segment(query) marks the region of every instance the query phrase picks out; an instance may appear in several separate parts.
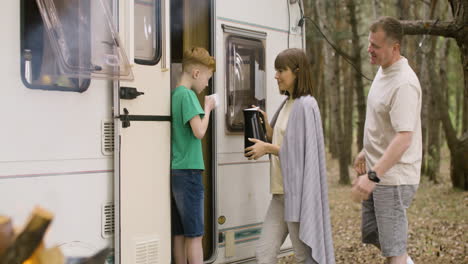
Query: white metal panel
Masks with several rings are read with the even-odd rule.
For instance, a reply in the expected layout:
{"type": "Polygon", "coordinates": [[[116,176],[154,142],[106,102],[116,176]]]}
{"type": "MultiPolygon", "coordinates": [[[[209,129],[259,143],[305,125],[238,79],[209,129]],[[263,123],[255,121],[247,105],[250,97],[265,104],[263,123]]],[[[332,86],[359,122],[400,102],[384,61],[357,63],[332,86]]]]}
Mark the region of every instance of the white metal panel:
{"type": "MultiPolygon", "coordinates": [[[[2,82],[2,94],[0,98],[0,110],[3,114],[0,135],[0,144],[2,148],[0,155],[0,192],[2,196],[0,203],[1,213],[12,217],[14,224],[20,226],[24,224],[34,206],[39,205],[51,211],[54,215],[54,220],[47,233],[45,239],[47,246],[66,244],[77,240],[91,251],[107,245],[109,241],[101,237],[101,221],[100,208],[102,204],[112,199],[112,167],[111,158],[102,156],[101,147],[101,121],[111,117],[111,90],[107,81],[92,81],[88,91],[83,93],[33,90],[25,87],[21,81],[20,70],[20,1],[6,1],[0,10],[0,30],[5,40],[0,51],[2,62],[0,66],[0,75],[2,82]]],[[[72,255],[80,252],[66,251],[72,255]]]]}
{"type": "MultiPolygon", "coordinates": [[[[170,41],[168,36],[169,28],[169,17],[163,15],[161,19],[166,21],[161,21],[162,26],[166,26],[166,30],[162,30],[162,50],[163,54],[159,63],[153,66],[136,64],[134,61],[134,50],[133,17],[134,15],[133,0],[119,0],[120,5],[120,26],[119,31],[129,56],[130,64],[132,67],[134,75],[134,81],[121,81],[120,86],[136,87],[139,92],[145,92],[134,100],[121,100],[120,104],[121,112],[123,108],[127,108],[131,115],[170,115],[170,71],[163,65],[162,61],[169,61],[170,50],[168,49],[170,41]]],[[[161,8],[166,7],[165,13],[169,12],[169,7],[168,0],[166,0],[166,5],[162,4],[161,8]]]]}
{"type": "MultiPolygon", "coordinates": [[[[218,190],[221,195],[218,196],[219,208],[218,214],[226,217],[226,223],[217,227],[221,230],[233,228],[236,233],[238,228],[247,225],[251,225],[263,222],[268,205],[267,201],[270,199],[269,190],[269,163],[254,163],[256,164],[226,165],[218,166],[218,190]]],[[[236,250],[236,256],[226,258],[223,254],[218,255],[217,263],[224,263],[224,261],[231,261],[248,258],[255,256],[255,246],[259,240],[255,240],[245,243],[237,239],[236,250]]],[[[258,236],[246,237],[246,239],[254,239],[259,237],[258,236]]]]}
{"type": "Polygon", "coordinates": [[[152,233],[160,242],[160,253],[161,263],[169,263],[170,257],[170,179],[169,171],[170,151],[170,122],[132,122],[130,127],[121,130],[121,137],[120,198],[120,218],[121,260],[123,264],[134,263],[132,256],[134,249],[134,240],[152,233]]]}
{"type": "MultiPolygon", "coordinates": [[[[223,0],[217,2],[216,33],[216,58],[217,62],[216,83],[216,91],[220,99],[220,105],[217,109],[216,122],[217,145],[216,150],[218,160],[217,164],[218,216],[226,216],[226,223],[218,226],[218,230],[232,230],[241,234],[243,230],[248,229],[253,232],[258,232],[264,219],[271,198],[270,189],[269,163],[267,156],[256,162],[249,162],[244,156],[244,139],[243,134],[226,133],[225,111],[226,107],[225,82],[226,39],[222,28],[223,24],[266,33],[265,47],[266,69],[266,110],[270,120],[285,97],[280,94],[275,77],[274,60],[281,51],[289,47],[302,47],[302,38],[300,29],[296,26],[300,18],[299,8],[297,4],[291,6],[289,15],[286,0],[232,1],[223,0]]],[[[218,257],[215,263],[229,263],[233,261],[255,257],[255,247],[258,242],[253,235],[243,240],[238,238],[235,247],[235,255],[231,257],[225,257],[225,244],[220,244],[218,257]]],[[[286,249],[292,247],[289,238],[281,248],[286,249]]]]}
{"type": "MultiPolygon", "coordinates": [[[[116,258],[116,263],[129,264],[136,263],[144,258],[139,250],[144,241],[157,241],[158,246],[148,248],[159,252],[147,252],[151,254],[158,254],[157,263],[170,263],[171,255],[170,210],[170,123],[158,121],[130,121],[130,127],[122,128],[120,121],[117,130],[120,136],[120,154],[119,167],[119,186],[117,199],[120,206],[118,211],[119,219],[119,234],[117,244],[120,251],[116,251],[120,258],[116,258]]],[[[127,109],[130,115],[163,116],[170,116],[170,73],[161,62],[162,61],[169,61],[169,37],[163,32],[169,32],[168,16],[163,14],[162,25],[167,28],[162,31],[163,51],[161,61],[155,66],[134,64],[133,9],[133,0],[119,0],[120,26],[119,30],[129,53],[135,79],[131,82],[120,82],[120,86],[134,87],[145,94],[131,100],[119,100],[120,115],[123,115],[123,108],[127,109]]],[[[167,14],[169,10],[168,1],[162,1],[163,13],[167,14]]]]}
{"type": "Polygon", "coordinates": [[[2,148],[0,155],[0,162],[24,160],[55,160],[93,158],[102,158],[100,147],[101,140],[99,130],[101,120],[111,118],[111,89],[107,81],[92,81],[88,91],[82,93],[32,90],[25,87],[21,81],[20,68],[20,31],[14,29],[20,29],[20,1],[10,1],[2,6],[0,13],[2,21],[0,28],[4,39],[9,39],[3,43],[0,52],[2,60],[0,67],[0,75],[2,82],[2,94],[0,98],[0,110],[3,114],[2,121],[3,125],[0,134],[0,144],[2,148]]]}
{"type": "Polygon", "coordinates": [[[233,1],[229,0],[217,0],[217,17],[220,17],[244,21],[248,23],[268,26],[273,28],[277,28],[287,30],[288,26],[287,19],[287,4],[288,0],[258,0],[254,1],[244,0],[233,1]]]}
{"type": "MultiPolygon", "coordinates": [[[[69,175],[56,175],[36,177],[0,179],[0,192],[3,196],[0,200],[0,214],[12,215],[14,226],[21,226],[26,223],[33,208],[38,205],[51,211],[54,215],[54,219],[45,237],[46,246],[48,247],[78,242],[83,247],[88,248],[89,255],[104,247],[110,245],[110,241],[101,237],[101,214],[100,207],[105,203],[112,200],[112,189],[107,187],[112,179],[112,172],[69,175]]],[[[82,250],[78,247],[76,252],[67,252],[76,256],[82,250]]]]}

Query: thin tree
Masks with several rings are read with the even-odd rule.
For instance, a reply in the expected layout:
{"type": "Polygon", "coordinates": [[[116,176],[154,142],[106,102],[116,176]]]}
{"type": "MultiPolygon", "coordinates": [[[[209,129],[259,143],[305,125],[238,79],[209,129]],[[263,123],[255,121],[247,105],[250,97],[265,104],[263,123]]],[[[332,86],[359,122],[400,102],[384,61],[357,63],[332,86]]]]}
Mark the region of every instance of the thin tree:
{"type": "Polygon", "coordinates": [[[449,116],[448,103],[443,95],[442,91],[436,87],[430,87],[432,92],[436,98],[441,98],[435,102],[440,113],[440,117],[446,137],[451,156],[451,176],[453,187],[468,190],[468,129],[467,131],[468,123],[468,0],[449,0],[453,17],[453,21],[443,22],[437,20],[419,21],[401,21],[404,28],[404,34],[409,35],[428,35],[441,36],[455,39],[461,51],[461,61],[464,73],[464,98],[463,121],[463,135],[459,138],[449,116]]]}

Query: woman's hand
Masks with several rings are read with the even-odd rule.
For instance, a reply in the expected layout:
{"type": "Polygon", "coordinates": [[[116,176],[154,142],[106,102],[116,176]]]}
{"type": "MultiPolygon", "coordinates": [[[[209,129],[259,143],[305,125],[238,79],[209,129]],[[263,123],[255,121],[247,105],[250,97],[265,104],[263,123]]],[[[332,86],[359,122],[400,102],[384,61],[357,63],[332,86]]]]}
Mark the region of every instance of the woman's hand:
{"type": "Polygon", "coordinates": [[[252,159],[256,160],[267,154],[268,146],[269,144],[260,140],[252,138],[247,139],[251,142],[255,143],[254,145],[247,148],[245,150],[246,153],[244,155],[246,158],[247,156],[249,160],[253,160],[252,159]]]}
{"type": "MultiPolygon", "coordinates": [[[[273,131],[270,124],[269,125],[269,120],[267,115],[266,112],[259,108],[259,110],[258,110],[262,115],[261,120],[264,124],[266,129],[265,133],[266,133],[267,140],[270,141],[272,140],[272,137],[273,131]]],[[[258,106],[252,105],[252,107],[256,107],[258,106]]]]}
{"type": "MultiPolygon", "coordinates": [[[[262,115],[262,120],[265,124],[267,127],[267,125],[270,126],[269,123],[268,117],[265,111],[264,111],[260,108],[258,108],[258,110],[262,115]]],[[[258,106],[252,105],[252,107],[256,108],[258,106]]]]}

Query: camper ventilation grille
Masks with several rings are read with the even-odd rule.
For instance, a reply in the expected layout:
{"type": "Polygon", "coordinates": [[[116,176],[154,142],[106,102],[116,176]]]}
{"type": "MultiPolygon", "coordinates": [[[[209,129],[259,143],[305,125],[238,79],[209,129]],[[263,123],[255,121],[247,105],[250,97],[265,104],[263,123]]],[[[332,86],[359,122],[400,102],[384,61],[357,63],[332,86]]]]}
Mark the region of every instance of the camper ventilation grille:
{"type": "Polygon", "coordinates": [[[115,213],[115,207],[113,203],[108,203],[102,206],[102,224],[101,233],[103,238],[108,238],[113,236],[114,235],[115,227],[114,221],[115,213]]]}
{"type": "Polygon", "coordinates": [[[140,240],[136,242],[135,249],[135,264],[158,264],[159,262],[159,240],[157,239],[147,239],[145,240],[140,240]]]}
{"type": "Polygon", "coordinates": [[[114,152],[114,122],[110,121],[106,120],[108,121],[102,121],[102,149],[102,153],[105,155],[112,155],[114,152]]]}

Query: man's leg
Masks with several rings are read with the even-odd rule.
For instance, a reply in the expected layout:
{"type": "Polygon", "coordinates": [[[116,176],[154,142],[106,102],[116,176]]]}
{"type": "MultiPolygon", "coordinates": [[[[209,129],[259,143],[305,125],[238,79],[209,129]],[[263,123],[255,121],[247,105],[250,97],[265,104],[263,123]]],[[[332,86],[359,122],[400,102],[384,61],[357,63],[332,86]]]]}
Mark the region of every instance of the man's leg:
{"type": "Polygon", "coordinates": [[[373,195],[371,192],[369,199],[362,202],[362,221],[361,226],[362,242],[366,244],[371,244],[375,246],[380,249],[380,246],[378,232],[378,228],[375,214],[374,205],[373,195]]]}
{"type": "Polygon", "coordinates": [[[185,239],[186,251],[188,262],[188,263],[193,264],[203,264],[203,257],[202,240],[202,236],[198,237],[186,237],[185,239]]]}
{"type": "Polygon", "coordinates": [[[375,209],[382,255],[387,258],[390,264],[406,264],[408,259],[406,248],[407,248],[408,226],[406,211],[412,200],[417,189],[417,185],[404,185],[400,186],[377,186],[373,193],[375,209]]]}
{"type": "Polygon", "coordinates": [[[405,254],[401,256],[389,257],[387,259],[389,264],[407,264],[407,259],[408,255],[405,252],[405,254]]]}
{"type": "Polygon", "coordinates": [[[283,195],[273,195],[272,199],[269,206],[262,228],[261,236],[256,249],[256,256],[258,264],[276,264],[280,248],[284,241],[287,235],[287,226],[284,220],[284,202],[283,195]]]}

